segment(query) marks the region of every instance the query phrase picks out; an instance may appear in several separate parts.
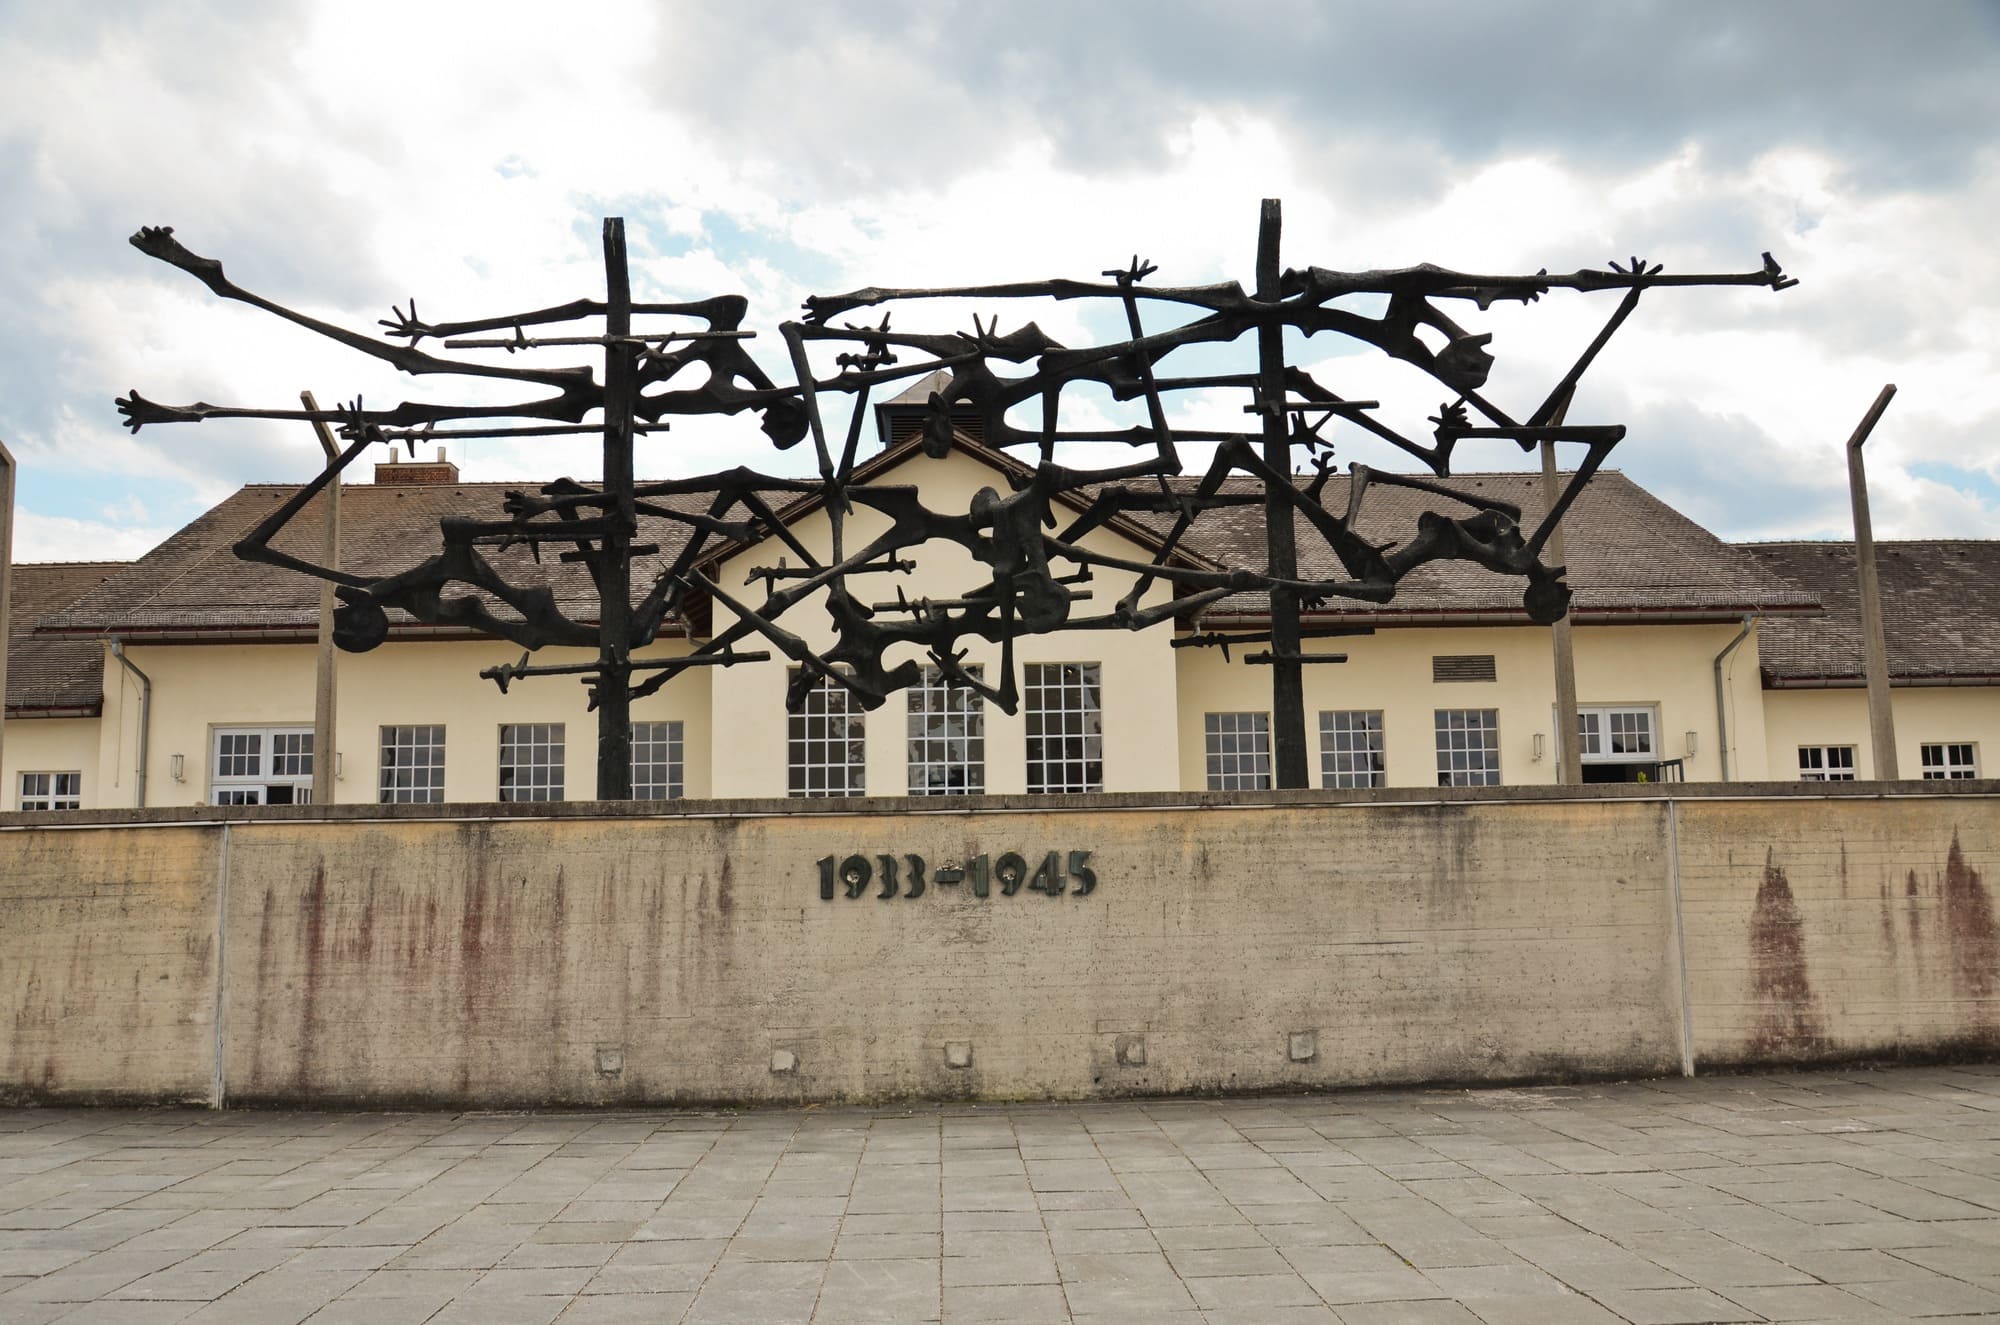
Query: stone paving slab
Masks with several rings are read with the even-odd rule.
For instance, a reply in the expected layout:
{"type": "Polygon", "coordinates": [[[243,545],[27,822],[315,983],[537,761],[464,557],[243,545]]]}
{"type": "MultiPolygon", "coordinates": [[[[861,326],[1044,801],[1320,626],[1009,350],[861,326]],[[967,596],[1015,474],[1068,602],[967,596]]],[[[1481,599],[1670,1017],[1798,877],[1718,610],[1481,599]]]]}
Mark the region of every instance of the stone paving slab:
{"type": "Polygon", "coordinates": [[[1184,1322],[1188,1325],[1561,1325],[1565,1322],[2000,1321],[2000,1063],[1502,1090],[1376,1092],[1208,1101],[561,1114],[421,1114],[39,1109],[0,1111],[0,1325],[123,1323],[594,1325],[604,1323],[1184,1322]]]}

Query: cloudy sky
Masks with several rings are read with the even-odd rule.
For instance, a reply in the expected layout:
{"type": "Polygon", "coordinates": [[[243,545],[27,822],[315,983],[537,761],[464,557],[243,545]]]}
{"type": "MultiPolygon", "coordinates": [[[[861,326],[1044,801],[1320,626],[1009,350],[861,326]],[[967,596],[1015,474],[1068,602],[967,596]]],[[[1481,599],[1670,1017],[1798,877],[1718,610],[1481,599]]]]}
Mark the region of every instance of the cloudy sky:
{"type": "MultiPolygon", "coordinates": [[[[19,558],[135,556],[244,481],[302,481],[318,455],[303,426],[221,422],[122,431],[113,396],[285,407],[308,387],[322,400],[423,398],[434,389],[209,292],[124,242],[140,224],[163,224],[260,294],[360,329],[414,295],[426,318],[473,317],[600,294],[599,218],[626,216],[641,299],[748,294],[759,358],[789,381],[775,329],[807,294],[879,286],[1094,274],[1142,253],[1175,285],[1252,277],[1259,198],[1283,198],[1285,264],[1353,269],[1431,262],[1473,271],[1565,271],[1638,254],[1673,271],[1749,271],[1767,249],[1802,283],[1790,291],[1681,289],[1652,293],[1594,372],[1570,419],[1631,427],[1612,463],[1728,538],[1840,536],[1848,520],[1840,445],[1884,382],[1902,390],[1869,447],[1878,533],[2000,538],[2000,150],[2000,5],[1985,3],[1040,4],[1036,3],[427,4],[276,0],[234,4],[0,3],[0,434],[20,461],[19,558]]],[[[1495,397],[1523,414],[1607,314],[1610,296],[1554,296],[1531,308],[1494,311],[1495,397]]],[[[694,422],[641,444],[642,474],[771,461],[752,422],[694,422]]],[[[1304,351],[1328,386],[1384,401],[1385,421],[1420,434],[1437,388],[1317,342],[1304,351]]],[[[480,442],[454,457],[472,479],[592,473],[587,444],[480,442]]],[[[1115,332],[1060,307],[1035,314],[1060,340],[1115,332]]],[[[937,330],[965,325],[951,307],[898,314],[898,329],[937,330]]],[[[1503,445],[1473,467],[1519,465],[1503,445]]],[[[1343,458],[1381,458],[1342,436],[1343,458]]]]}

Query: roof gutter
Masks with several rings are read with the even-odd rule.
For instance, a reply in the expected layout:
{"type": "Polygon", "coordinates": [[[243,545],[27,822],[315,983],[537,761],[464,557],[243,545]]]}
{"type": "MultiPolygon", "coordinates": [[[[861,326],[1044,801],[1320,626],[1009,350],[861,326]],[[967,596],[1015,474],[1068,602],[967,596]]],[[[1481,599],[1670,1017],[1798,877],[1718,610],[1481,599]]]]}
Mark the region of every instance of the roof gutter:
{"type": "Polygon", "coordinates": [[[109,638],[110,651],[123,667],[138,679],[141,694],[136,778],[137,808],[145,808],[147,804],[147,783],[152,685],[149,677],[126,657],[120,640],[114,636],[109,638]]]}
{"type": "Polygon", "coordinates": [[[1742,629],[1716,656],[1713,662],[1716,714],[1718,722],[1718,743],[1721,765],[1721,781],[1731,781],[1730,754],[1727,719],[1725,687],[1723,671],[1725,662],[1729,656],[1750,634],[1759,618],[1757,613],[1750,613],[1742,617],[1742,629]]]}
{"type": "Polygon", "coordinates": [[[93,718],[101,716],[101,704],[69,705],[57,705],[11,704],[6,706],[5,713],[8,720],[27,720],[57,718],[93,718]]]}
{"type": "MultiPolygon", "coordinates": [[[[1944,676],[1891,676],[1891,684],[1894,689],[1937,687],[2000,687],[2000,673],[1970,673],[1944,676]]],[[[1765,682],[1768,690],[1865,689],[1866,679],[1862,676],[1847,675],[1818,677],[1772,677],[1765,682]]]]}
{"type": "MultiPolygon", "coordinates": [[[[1818,617],[1824,610],[1815,605],[1750,606],[1738,605],[1705,609],[1632,607],[1572,609],[1570,617],[1576,626],[1619,626],[1708,625],[1738,622],[1747,614],[1756,617],[1777,616],[1818,617]]],[[[1524,611],[1513,609],[1421,609],[1405,611],[1306,611],[1301,621],[1308,625],[1361,625],[1378,627],[1535,626],[1524,611]]],[[[1268,629],[1269,615],[1261,612],[1225,612],[1210,608],[1202,615],[1206,629],[1268,629]]]]}

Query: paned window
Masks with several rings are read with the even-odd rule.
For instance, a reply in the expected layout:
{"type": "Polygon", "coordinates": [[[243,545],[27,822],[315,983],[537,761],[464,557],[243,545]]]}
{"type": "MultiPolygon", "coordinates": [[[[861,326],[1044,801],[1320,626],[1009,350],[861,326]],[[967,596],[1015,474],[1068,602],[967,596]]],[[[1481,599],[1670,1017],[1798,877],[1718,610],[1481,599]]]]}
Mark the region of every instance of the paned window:
{"type": "Polygon", "coordinates": [[[314,760],[314,731],[309,727],[268,727],[260,728],[216,728],[212,734],[210,800],[215,805],[302,804],[310,802],[314,760]]]}
{"type": "Polygon", "coordinates": [[[788,795],[795,797],[857,797],[865,795],[865,752],[863,712],[857,700],[844,686],[823,677],[805,696],[801,711],[788,714],[788,795]]]}
{"type": "MultiPolygon", "coordinates": [[[[910,795],[980,794],[984,792],[984,723],[983,696],[968,687],[949,685],[941,669],[926,666],[921,684],[908,688],[908,786],[910,795]]],[[[976,679],[983,679],[983,670],[976,666],[965,669],[976,679]]]]}
{"type": "Polygon", "coordinates": [[[1381,711],[1324,711],[1319,714],[1322,786],[1326,788],[1365,788],[1386,786],[1385,751],[1381,711]]]}
{"type": "Polygon", "coordinates": [[[504,802],[551,802],[564,800],[565,725],[561,723],[534,723],[530,724],[503,724],[500,728],[498,783],[499,799],[504,802]]]}
{"type": "Polygon", "coordinates": [[[1027,772],[1026,787],[1030,794],[1102,792],[1103,788],[1101,665],[1096,663],[1028,664],[1023,669],[1027,772]]]}
{"type": "Polygon", "coordinates": [[[444,801],[445,728],[441,725],[385,725],[380,728],[379,799],[381,803],[440,803],[444,801]]]}
{"type": "Polygon", "coordinates": [[[81,772],[22,772],[20,776],[18,809],[23,810],[72,810],[81,808],[81,772]]]}
{"type": "Polygon", "coordinates": [[[1834,746],[1802,746],[1798,748],[1799,779],[1803,781],[1832,781],[1855,780],[1855,747],[1850,745],[1834,746]]]}
{"type": "Polygon", "coordinates": [[[631,739],[632,795],[635,800],[667,800],[681,798],[684,793],[684,756],[683,723],[679,721],[633,722],[631,739]]]}
{"type": "Polygon", "coordinates": [[[1978,777],[1976,743],[1927,743],[1920,746],[1922,778],[1926,780],[1944,780],[1973,779],[1978,777]]]}
{"type": "Polygon", "coordinates": [[[1214,791],[1267,790],[1271,788],[1271,752],[1268,714],[1257,712],[1205,713],[1204,732],[1207,788],[1214,791]]]}
{"type": "Polygon", "coordinates": [[[1497,709],[1445,709],[1435,711],[1435,727],[1438,781],[1439,786],[1498,786],[1500,781],[1497,709]]]}
{"type": "Polygon", "coordinates": [[[1587,762],[1651,762],[1657,759],[1653,710],[1649,707],[1628,707],[1583,707],[1578,714],[1582,758],[1587,762]]]}

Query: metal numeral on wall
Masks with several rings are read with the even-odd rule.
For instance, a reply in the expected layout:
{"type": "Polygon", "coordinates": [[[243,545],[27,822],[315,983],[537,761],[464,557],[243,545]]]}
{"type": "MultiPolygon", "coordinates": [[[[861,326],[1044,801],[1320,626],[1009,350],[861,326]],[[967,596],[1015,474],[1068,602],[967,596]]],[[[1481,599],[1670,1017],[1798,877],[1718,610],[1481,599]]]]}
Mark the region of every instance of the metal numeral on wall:
{"type": "Polygon", "coordinates": [[[905,880],[896,854],[878,853],[872,858],[859,852],[843,858],[830,854],[816,861],[821,901],[832,902],[837,894],[851,900],[866,894],[871,883],[879,880],[878,900],[921,897],[930,886],[941,892],[967,886],[973,898],[989,899],[996,881],[1001,896],[1011,897],[1025,890],[1053,898],[1065,895],[1081,898],[1094,891],[1099,880],[1089,864],[1092,853],[1087,850],[1056,851],[1050,849],[1031,870],[1027,856],[1010,850],[995,858],[985,852],[971,858],[963,865],[947,860],[926,878],[926,863],[923,856],[905,853],[899,858],[908,866],[905,880]]]}

